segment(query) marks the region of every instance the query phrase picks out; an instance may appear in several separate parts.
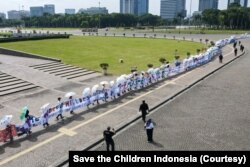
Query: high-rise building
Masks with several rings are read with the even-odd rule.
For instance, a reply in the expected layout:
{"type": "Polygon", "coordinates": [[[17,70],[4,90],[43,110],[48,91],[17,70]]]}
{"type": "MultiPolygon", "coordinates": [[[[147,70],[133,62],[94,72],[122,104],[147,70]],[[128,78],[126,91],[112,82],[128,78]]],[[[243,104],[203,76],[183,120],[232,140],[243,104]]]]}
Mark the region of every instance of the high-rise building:
{"type": "Polygon", "coordinates": [[[2,19],[6,19],[6,14],[4,13],[0,13],[0,18],[2,19]]]}
{"type": "Polygon", "coordinates": [[[15,10],[12,10],[7,12],[8,14],[8,19],[18,20],[22,19],[21,18],[20,12],[15,10]]]}
{"type": "Polygon", "coordinates": [[[44,6],[43,13],[47,13],[53,15],[55,14],[55,5],[51,4],[45,4],[44,6]]]}
{"type": "Polygon", "coordinates": [[[140,15],[147,14],[149,9],[149,0],[120,0],[120,13],[124,13],[133,14],[140,16],[140,15]]]}
{"type": "Polygon", "coordinates": [[[43,14],[43,10],[45,9],[41,6],[36,6],[38,7],[30,7],[30,13],[31,17],[36,16],[42,16],[43,14]]]}
{"type": "Polygon", "coordinates": [[[248,3],[248,0],[228,0],[228,6],[232,3],[237,3],[241,5],[243,7],[247,7],[248,3]]]}
{"type": "Polygon", "coordinates": [[[108,11],[106,7],[90,7],[92,8],[83,9],[79,9],[79,13],[86,13],[91,15],[94,14],[108,14],[108,11]]]}
{"type": "Polygon", "coordinates": [[[23,17],[29,17],[30,15],[30,11],[22,10],[18,11],[20,12],[20,16],[23,17]]]}
{"type": "Polygon", "coordinates": [[[186,0],[161,0],[160,11],[160,16],[164,19],[172,19],[178,16],[179,15],[183,16],[181,17],[186,17],[186,13],[187,13],[185,8],[186,4],[186,0]]]}
{"type": "Polygon", "coordinates": [[[207,9],[218,9],[218,0],[199,0],[199,11],[203,11],[207,9]]]}
{"type": "Polygon", "coordinates": [[[65,9],[65,14],[75,14],[75,9],[65,9]]]}
{"type": "Polygon", "coordinates": [[[12,10],[7,12],[8,14],[8,19],[14,19],[19,20],[23,17],[29,17],[30,16],[30,12],[25,10],[15,11],[17,10],[12,10]]]}

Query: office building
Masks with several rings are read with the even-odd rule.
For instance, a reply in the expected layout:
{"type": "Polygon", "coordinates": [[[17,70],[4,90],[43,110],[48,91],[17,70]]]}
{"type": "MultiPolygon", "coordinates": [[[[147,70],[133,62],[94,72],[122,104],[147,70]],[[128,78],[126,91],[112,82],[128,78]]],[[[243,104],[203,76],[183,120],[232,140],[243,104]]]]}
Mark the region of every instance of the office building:
{"type": "Polygon", "coordinates": [[[199,0],[199,11],[203,11],[207,9],[218,9],[218,0],[199,0]]]}
{"type": "Polygon", "coordinates": [[[20,12],[15,10],[12,10],[7,12],[8,16],[8,19],[16,20],[20,20],[21,18],[20,12]]]}
{"type": "Polygon", "coordinates": [[[38,7],[30,7],[30,15],[31,17],[36,16],[42,16],[43,14],[43,10],[45,9],[41,6],[36,6],[38,7]]]}
{"type": "Polygon", "coordinates": [[[125,13],[130,14],[132,14],[140,16],[140,15],[147,14],[149,9],[149,0],[120,0],[120,13],[127,14],[125,13]]]}
{"type": "Polygon", "coordinates": [[[96,14],[108,14],[108,11],[106,7],[90,7],[92,8],[83,9],[79,9],[79,13],[86,13],[91,15],[96,14]]]}
{"type": "Polygon", "coordinates": [[[30,11],[22,10],[19,11],[21,18],[24,17],[29,17],[30,15],[30,11]]]}
{"type": "Polygon", "coordinates": [[[186,17],[186,13],[187,13],[185,9],[186,4],[186,0],[161,0],[160,11],[160,16],[164,19],[172,19],[178,16],[179,15],[183,16],[181,17],[186,17]]]}
{"type": "Polygon", "coordinates": [[[247,7],[248,5],[248,0],[228,0],[228,6],[232,3],[237,3],[241,5],[243,7],[247,7]]]}
{"type": "Polygon", "coordinates": [[[6,14],[4,13],[0,13],[0,18],[2,19],[6,19],[6,14]]]}
{"type": "Polygon", "coordinates": [[[47,13],[53,15],[55,14],[55,5],[51,4],[45,4],[44,6],[43,13],[47,13]]]}
{"type": "Polygon", "coordinates": [[[75,9],[65,9],[65,14],[75,14],[75,9]]]}

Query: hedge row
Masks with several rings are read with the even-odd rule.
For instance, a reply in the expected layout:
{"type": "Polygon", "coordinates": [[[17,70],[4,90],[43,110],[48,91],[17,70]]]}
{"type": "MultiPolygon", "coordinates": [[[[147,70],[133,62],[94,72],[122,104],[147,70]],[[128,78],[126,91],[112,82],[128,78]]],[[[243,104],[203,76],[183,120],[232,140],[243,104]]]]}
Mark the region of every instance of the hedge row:
{"type": "Polygon", "coordinates": [[[0,38],[0,43],[11,42],[25,41],[34,40],[52,39],[67,38],[71,37],[69,36],[71,35],[63,34],[55,34],[53,35],[45,36],[41,36],[25,37],[18,37],[4,38],[0,38]]]}

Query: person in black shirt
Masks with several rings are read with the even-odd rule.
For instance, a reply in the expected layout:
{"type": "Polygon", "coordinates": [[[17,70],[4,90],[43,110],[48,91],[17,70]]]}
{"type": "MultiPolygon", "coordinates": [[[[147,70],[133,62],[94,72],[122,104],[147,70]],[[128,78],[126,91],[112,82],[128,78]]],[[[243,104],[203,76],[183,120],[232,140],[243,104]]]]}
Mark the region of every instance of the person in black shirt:
{"type": "Polygon", "coordinates": [[[237,55],[237,51],[238,51],[236,47],[235,46],[234,53],[236,57],[237,55]]]}
{"type": "Polygon", "coordinates": [[[242,45],[240,45],[240,49],[242,53],[244,50],[244,46],[242,45]]]}
{"type": "Polygon", "coordinates": [[[108,129],[103,132],[104,139],[106,142],[107,147],[107,151],[110,151],[109,148],[111,144],[111,147],[112,151],[115,151],[115,145],[113,140],[112,137],[115,133],[114,127],[111,131],[110,129],[112,128],[108,127],[106,128],[108,129]]]}
{"type": "Polygon", "coordinates": [[[142,114],[142,119],[145,123],[146,121],[146,115],[148,111],[149,113],[149,108],[147,102],[146,104],[145,100],[143,100],[141,106],[140,104],[139,112],[143,113],[142,114]]]}
{"type": "Polygon", "coordinates": [[[219,62],[222,63],[223,61],[223,55],[221,53],[219,57],[219,62]]]}

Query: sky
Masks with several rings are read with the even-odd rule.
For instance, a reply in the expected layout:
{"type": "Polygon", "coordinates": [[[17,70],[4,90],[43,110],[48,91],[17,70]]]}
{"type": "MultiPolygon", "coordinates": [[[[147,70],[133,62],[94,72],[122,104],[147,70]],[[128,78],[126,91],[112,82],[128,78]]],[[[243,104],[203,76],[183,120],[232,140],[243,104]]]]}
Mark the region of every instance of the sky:
{"type": "MultiPolygon", "coordinates": [[[[54,4],[55,6],[56,13],[64,13],[64,9],[67,8],[73,8],[77,11],[81,8],[97,7],[99,6],[98,2],[100,2],[100,7],[105,7],[109,10],[109,14],[114,12],[119,13],[119,4],[120,0],[0,0],[0,12],[6,13],[7,15],[7,11],[12,10],[23,10],[21,9],[28,10],[30,6],[44,6],[44,4],[54,4]]],[[[155,14],[156,15],[160,15],[160,0],[149,0],[149,13],[155,14]]],[[[198,2],[199,0],[186,0],[186,6],[188,16],[190,13],[190,2],[192,1],[191,10],[191,12],[199,10],[198,9],[198,2]]],[[[219,9],[226,9],[227,5],[227,0],[219,0],[219,9]]]]}

